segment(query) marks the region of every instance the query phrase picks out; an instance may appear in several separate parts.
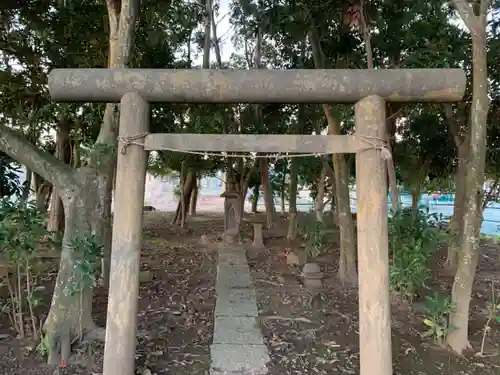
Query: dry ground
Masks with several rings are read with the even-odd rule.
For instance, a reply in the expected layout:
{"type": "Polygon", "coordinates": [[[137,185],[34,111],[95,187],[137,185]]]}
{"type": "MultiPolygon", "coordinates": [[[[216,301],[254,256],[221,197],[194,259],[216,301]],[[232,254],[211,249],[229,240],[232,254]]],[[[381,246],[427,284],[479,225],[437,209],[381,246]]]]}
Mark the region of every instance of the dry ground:
{"type": "MultiPolygon", "coordinates": [[[[220,217],[200,215],[190,219],[189,229],[180,230],[170,227],[166,215],[158,213],[147,213],[145,223],[142,270],[151,272],[154,280],[141,283],[139,323],[139,331],[146,333],[138,338],[137,362],[139,369],[147,369],[156,374],[175,374],[206,375],[209,365],[209,349],[212,333],[216,263],[216,253],[209,248],[199,245],[200,237],[205,234],[214,242],[224,225],[220,217]]],[[[320,259],[327,277],[325,297],[319,308],[309,306],[310,295],[301,285],[296,276],[297,272],[284,264],[282,254],[289,245],[282,237],[267,240],[267,250],[248,250],[249,263],[257,292],[263,331],[271,354],[270,375],[317,374],[359,374],[357,319],[358,311],[356,289],[341,288],[335,277],[337,248],[333,244],[331,251],[320,259]]],[[[458,358],[419,335],[424,330],[422,310],[417,302],[413,308],[394,301],[392,310],[393,320],[393,345],[395,374],[483,375],[500,373],[498,344],[500,333],[495,324],[487,339],[487,356],[479,357],[473,352],[463,358],[458,358]]],[[[46,368],[39,355],[26,353],[26,343],[13,337],[5,317],[0,315],[0,342],[0,373],[12,375],[39,374],[53,374],[53,369],[46,368]]],[[[488,299],[492,281],[499,281],[499,257],[497,248],[485,247],[476,279],[470,329],[470,336],[474,349],[479,348],[485,319],[485,307],[488,299]]],[[[90,348],[81,348],[80,363],[59,373],[77,374],[101,374],[102,345],[90,348]]],[[[95,301],[95,316],[98,324],[105,325],[106,292],[98,289],[95,301]]],[[[450,290],[452,280],[436,266],[431,284],[434,290],[450,290]]],[[[53,283],[57,266],[53,259],[44,259],[50,270],[42,282],[49,287],[53,283]]],[[[250,229],[245,225],[243,239],[249,241],[250,229]]],[[[50,290],[47,290],[45,304],[49,304],[50,290]]]]}

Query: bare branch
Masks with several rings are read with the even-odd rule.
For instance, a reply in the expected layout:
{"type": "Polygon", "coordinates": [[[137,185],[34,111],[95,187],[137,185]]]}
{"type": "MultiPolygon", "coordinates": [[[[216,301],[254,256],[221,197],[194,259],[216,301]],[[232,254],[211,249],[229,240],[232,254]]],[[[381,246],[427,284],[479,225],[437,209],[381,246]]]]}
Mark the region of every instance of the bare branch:
{"type": "Polygon", "coordinates": [[[215,16],[213,7],[212,6],[211,12],[211,16],[212,32],[214,48],[216,57],[216,61],[219,69],[223,68],[222,67],[222,62],[220,46],[220,42],[217,35],[217,26],[215,20],[215,16]]]}
{"type": "Polygon", "coordinates": [[[479,26],[478,18],[475,15],[472,7],[470,3],[465,0],[452,0],[453,5],[468,28],[470,32],[477,30],[479,26]]]}
{"type": "Polygon", "coordinates": [[[486,19],[488,12],[489,9],[492,3],[492,0],[481,0],[480,3],[480,14],[479,16],[481,25],[486,25],[486,19]]]}
{"type": "Polygon", "coordinates": [[[53,184],[59,191],[64,191],[70,188],[77,188],[78,186],[73,170],[70,166],[59,160],[55,157],[39,149],[31,143],[15,132],[3,125],[0,125],[0,150],[8,155],[19,163],[25,166],[30,170],[34,172],[53,184]]]}

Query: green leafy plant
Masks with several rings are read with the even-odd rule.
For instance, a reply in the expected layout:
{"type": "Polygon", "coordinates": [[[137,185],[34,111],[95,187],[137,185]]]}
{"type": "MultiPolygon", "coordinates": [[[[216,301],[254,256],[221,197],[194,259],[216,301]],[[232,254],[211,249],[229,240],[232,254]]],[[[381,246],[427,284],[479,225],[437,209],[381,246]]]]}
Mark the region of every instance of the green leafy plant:
{"type": "Polygon", "coordinates": [[[455,311],[455,307],[451,300],[448,296],[444,296],[436,292],[434,295],[426,297],[426,316],[423,322],[428,329],[422,334],[422,337],[433,337],[435,343],[442,346],[445,343],[447,335],[457,328],[449,324],[449,315],[455,311]]]}
{"type": "Polygon", "coordinates": [[[391,259],[390,270],[390,277],[391,289],[403,299],[412,302],[416,292],[423,287],[430,276],[430,270],[428,266],[428,259],[436,249],[440,242],[444,240],[445,236],[440,228],[443,219],[434,214],[426,214],[422,211],[412,212],[402,211],[395,214],[389,221],[389,250],[391,259]]]}
{"type": "Polygon", "coordinates": [[[47,337],[44,335],[43,334],[35,349],[37,353],[44,357],[48,355],[50,350],[50,346],[47,337]]]}
{"type": "Polygon", "coordinates": [[[85,291],[83,289],[97,287],[98,279],[98,273],[100,261],[102,254],[103,247],[95,235],[92,235],[87,237],[78,237],[73,239],[70,245],[77,257],[73,271],[72,279],[73,281],[65,292],[73,296],[75,293],[85,291]]]}
{"type": "Polygon", "coordinates": [[[32,263],[41,244],[43,238],[47,237],[46,224],[46,215],[39,214],[34,203],[30,202],[23,202],[19,199],[12,200],[3,197],[0,201],[0,272],[1,282],[8,290],[8,300],[3,303],[1,311],[8,315],[14,329],[21,338],[26,336],[25,319],[29,319],[29,325],[32,335],[36,337],[39,331],[35,314],[35,309],[41,302],[39,295],[40,288],[33,285],[33,278],[32,263]]]}
{"type": "Polygon", "coordinates": [[[319,222],[315,221],[316,222],[310,223],[300,228],[300,236],[304,242],[304,247],[308,258],[315,258],[328,248],[327,235],[331,233],[332,231],[328,229],[324,223],[319,222]]]}

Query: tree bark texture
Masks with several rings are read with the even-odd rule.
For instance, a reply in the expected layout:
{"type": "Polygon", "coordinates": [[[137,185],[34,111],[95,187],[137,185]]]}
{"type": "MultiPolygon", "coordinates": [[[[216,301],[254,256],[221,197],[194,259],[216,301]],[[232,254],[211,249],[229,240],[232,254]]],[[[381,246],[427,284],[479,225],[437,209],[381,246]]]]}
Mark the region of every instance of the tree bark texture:
{"type": "MultiPolygon", "coordinates": [[[[51,199],[49,217],[47,230],[53,232],[58,232],[64,230],[64,211],[63,204],[58,192],[57,188],[54,188],[51,195],[51,199]]],[[[67,124],[61,122],[58,127],[56,137],[56,144],[55,157],[67,164],[70,164],[71,158],[71,146],[70,141],[69,128],[67,124]]]]}
{"type": "Polygon", "coordinates": [[[480,14],[476,16],[473,10],[465,0],[454,0],[453,3],[469,30],[472,41],[472,102],[470,108],[470,138],[468,158],[468,165],[466,169],[464,191],[463,230],[460,248],[460,255],[452,290],[452,300],[456,306],[455,311],[450,316],[450,323],[458,328],[447,335],[447,343],[457,354],[462,354],[464,350],[470,346],[468,339],[468,321],[472,290],[477,266],[479,259],[479,251],[480,229],[482,221],[481,207],[484,193],[483,189],[485,166],[487,131],[487,117],[489,108],[486,45],[487,35],[486,31],[488,7],[488,2],[482,1],[480,5],[480,14]]]}

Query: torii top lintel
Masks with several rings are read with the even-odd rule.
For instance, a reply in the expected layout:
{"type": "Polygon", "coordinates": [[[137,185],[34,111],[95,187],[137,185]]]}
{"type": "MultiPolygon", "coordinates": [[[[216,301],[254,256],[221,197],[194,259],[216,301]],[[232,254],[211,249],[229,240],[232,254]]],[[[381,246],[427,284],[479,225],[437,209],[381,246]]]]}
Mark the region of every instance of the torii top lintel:
{"type": "Polygon", "coordinates": [[[332,69],[256,70],[152,69],[55,69],[49,75],[48,83],[51,96],[54,101],[79,102],[118,102],[126,92],[135,91],[150,102],[190,103],[354,103],[367,96],[377,95],[390,102],[450,102],[462,100],[466,84],[466,75],[461,69],[400,69],[384,70],[352,69],[338,70],[332,69]]]}

